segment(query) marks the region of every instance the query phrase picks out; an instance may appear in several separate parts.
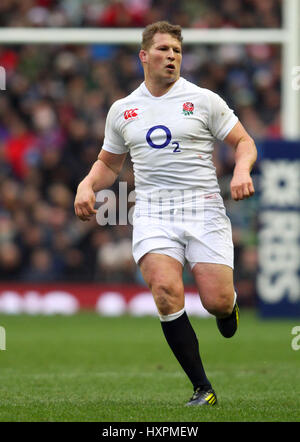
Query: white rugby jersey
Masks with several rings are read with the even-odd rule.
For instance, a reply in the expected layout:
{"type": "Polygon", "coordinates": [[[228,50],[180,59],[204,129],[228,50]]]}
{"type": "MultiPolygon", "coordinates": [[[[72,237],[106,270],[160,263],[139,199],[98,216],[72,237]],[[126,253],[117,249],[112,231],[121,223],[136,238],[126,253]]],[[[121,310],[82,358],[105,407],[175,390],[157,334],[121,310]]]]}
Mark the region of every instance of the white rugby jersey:
{"type": "Polygon", "coordinates": [[[159,97],[152,96],[144,82],[128,96],[115,102],[111,107],[107,117],[103,149],[112,153],[119,154],[130,152],[134,170],[136,197],[138,201],[145,200],[156,191],[161,190],[171,191],[198,190],[206,195],[216,194],[220,198],[220,191],[212,158],[214,139],[223,140],[238,121],[238,119],[222,98],[211,91],[197,86],[181,77],[175,83],[167,93],[159,97]]]}

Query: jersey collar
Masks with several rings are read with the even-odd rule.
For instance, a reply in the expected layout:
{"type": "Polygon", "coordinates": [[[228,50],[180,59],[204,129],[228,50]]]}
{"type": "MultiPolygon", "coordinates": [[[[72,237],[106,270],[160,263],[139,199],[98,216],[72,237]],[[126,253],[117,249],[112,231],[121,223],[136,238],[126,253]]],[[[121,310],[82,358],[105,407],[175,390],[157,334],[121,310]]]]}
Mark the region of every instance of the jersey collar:
{"type": "Polygon", "coordinates": [[[142,92],[146,95],[155,100],[165,99],[166,98],[174,92],[182,85],[183,79],[184,78],[180,77],[179,78],[174,84],[165,94],[158,97],[152,95],[148,89],[144,81],[142,84],[140,85],[142,92]]]}

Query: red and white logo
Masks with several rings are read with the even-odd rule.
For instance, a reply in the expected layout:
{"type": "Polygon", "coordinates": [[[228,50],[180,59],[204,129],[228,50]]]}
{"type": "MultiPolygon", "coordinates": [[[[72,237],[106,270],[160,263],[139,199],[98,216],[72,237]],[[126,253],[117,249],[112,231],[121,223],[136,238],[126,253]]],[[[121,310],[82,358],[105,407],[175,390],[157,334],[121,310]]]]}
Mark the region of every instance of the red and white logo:
{"type": "Polygon", "coordinates": [[[133,109],[126,110],[124,113],[124,116],[125,120],[136,117],[139,115],[135,112],[139,109],[137,108],[133,109]]]}
{"type": "Polygon", "coordinates": [[[185,115],[189,115],[193,114],[194,108],[194,104],[191,102],[185,102],[183,105],[183,114],[185,115]]]}

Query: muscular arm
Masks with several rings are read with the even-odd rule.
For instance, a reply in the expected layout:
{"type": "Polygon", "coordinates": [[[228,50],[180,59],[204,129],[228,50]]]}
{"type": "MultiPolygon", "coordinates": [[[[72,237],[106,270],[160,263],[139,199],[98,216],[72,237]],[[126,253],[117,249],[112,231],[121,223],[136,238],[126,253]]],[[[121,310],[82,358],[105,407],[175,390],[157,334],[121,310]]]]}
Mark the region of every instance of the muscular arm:
{"type": "Polygon", "coordinates": [[[114,183],[118,175],[121,170],[127,154],[115,154],[102,150],[87,176],[82,180],[78,186],[74,204],[75,213],[81,220],[85,221],[90,220],[90,218],[98,212],[94,209],[95,201],[95,192],[108,188],[114,183]]]}
{"type": "Polygon", "coordinates": [[[252,196],[255,191],[250,173],[257,157],[257,150],[254,141],[246,131],[239,121],[233,128],[227,136],[224,141],[229,145],[235,149],[235,166],[232,180],[230,185],[232,198],[237,201],[252,196]]]}

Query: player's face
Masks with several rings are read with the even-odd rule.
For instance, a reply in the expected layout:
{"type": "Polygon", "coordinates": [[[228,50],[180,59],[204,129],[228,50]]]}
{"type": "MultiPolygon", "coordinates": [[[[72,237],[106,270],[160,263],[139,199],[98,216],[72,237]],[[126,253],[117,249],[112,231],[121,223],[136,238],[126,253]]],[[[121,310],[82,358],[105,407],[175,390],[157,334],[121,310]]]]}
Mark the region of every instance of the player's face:
{"type": "Polygon", "coordinates": [[[160,80],[164,80],[168,83],[176,81],[179,77],[182,58],[182,52],[181,43],[175,38],[172,35],[164,33],[156,33],[153,38],[153,42],[151,46],[145,53],[145,66],[149,75],[154,79],[160,80]]]}

